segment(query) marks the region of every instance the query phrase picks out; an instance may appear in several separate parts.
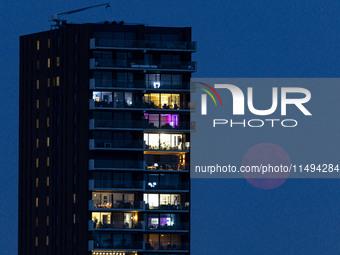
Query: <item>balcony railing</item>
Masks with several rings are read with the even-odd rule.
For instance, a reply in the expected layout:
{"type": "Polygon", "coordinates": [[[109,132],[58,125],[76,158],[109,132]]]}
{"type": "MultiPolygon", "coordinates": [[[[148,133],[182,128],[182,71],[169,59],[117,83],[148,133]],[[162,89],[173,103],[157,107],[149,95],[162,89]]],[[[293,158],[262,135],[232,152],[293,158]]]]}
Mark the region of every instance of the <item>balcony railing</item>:
{"type": "Polygon", "coordinates": [[[143,247],[143,243],[142,241],[138,242],[125,241],[123,240],[120,242],[114,242],[111,237],[110,239],[100,240],[94,240],[94,248],[97,249],[99,248],[104,249],[114,249],[118,250],[123,249],[135,250],[142,249],[143,247]]]}
{"type": "Polygon", "coordinates": [[[162,242],[149,242],[145,243],[145,249],[148,250],[188,250],[189,248],[189,243],[185,242],[171,242],[166,241],[162,242]]]}
{"type": "Polygon", "coordinates": [[[90,139],[89,142],[89,148],[92,149],[100,148],[105,149],[143,149],[144,147],[144,143],[143,141],[139,141],[119,140],[114,140],[94,139],[90,139]]]}
{"type": "Polygon", "coordinates": [[[190,165],[188,164],[182,165],[178,162],[170,162],[164,161],[161,161],[157,162],[146,162],[146,169],[149,170],[188,170],[190,169],[190,165]]]}
{"type": "Polygon", "coordinates": [[[126,80],[122,81],[106,79],[90,79],[90,89],[101,88],[129,88],[152,89],[156,89],[160,90],[164,89],[168,90],[189,90],[190,88],[190,83],[188,82],[168,82],[162,81],[140,80],[128,81],[126,80]]]}
{"type": "Polygon", "coordinates": [[[189,190],[189,183],[187,182],[159,182],[147,181],[146,184],[146,189],[149,190],[189,190]]]}
{"type": "Polygon", "coordinates": [[[89,188],[91,189],[89,190],[102,189],[144,189],[145,187],[145,181],[124,180],[120,181],[114,180],[90,180],[90,184],[94,186],[89,188]]]}
{"type": "Polygon", "coordinates": [[[192,51],[196,51],[196,42],[188,41],[160,41],[138,40],[117,40],[106,38],[90,38],[90,49],[99,48],[118,48],[141,49],[146,49],[153,50],[151,49],[164,50],[169,50],[192,51]]]}
{"type": "Polygon", "coordinates": [[[144,207],[144,202],[142,201],[128,201],[116,200],[112,201],[94,200],[90,200],[93,201],[93,208],[96,209],[143,209],[144,207]]]}
{"type": "Polygon", "coordinates": [[[145,205],[146,209],[149,210],[165,210],[169,211],[176,210],[189,210],[189,202],[179,202],[175,204],[163,204],[155,206],[156,205],[149,205],[147,202],[145,205]]]}
{"type": "Polygon", "coordinates": [[[189,223],[187,222],[178,222],[171,226],[165,225],[148,225],[147,224],[146,229],[151,230],[189,230],[189,223]]]}
{"type": "Polygon", "coordinates": [[[149,120],[101,120],[91,119],[90,122],[90,127],[91,129],[100,128],[125,128],[146,129],[158,129],[167,130],[165,129],[174,130],[189,130],[190,128],[190,122],[184,121],[178,123],[178,125],[171,126],[170,124],[163,124],[159,122],[155,125],[153,122],[149,122],[149,120]]]}
{"type": "Polygon", "coordinates": [[[90,109],[107,108],[127,108],[131,109],[135,108],[154,109],[178,110],[190,110],[190,103],[185,101],[174,103],[172,107],[172,105],[163,104],[163,105],[156,104],[152,101],[148,102],[144,100],[133,100],[132,102],[128,103],[124,100],[120,100],[108,102],[102,101],[95,101],[94,99],[90,99],[90,109]]]}
{"type": "Polygon", "coordinates": [[[146,150],[168,150],[172,151],[189,150],[191,146],[183,144],[179,145],[175,145],[171,146],[172,145],[161,143],[163,144],[155,145],[150,145],[146,144],[145,147],[146,150]]]}
{"type": "Polygon", "coordinates": [[[93,225],[92,229],[99,229],[97,230],[104,229],[143,229],[143,221],[133,222],[131,223],[122,221],[118,221],[114,219],[112,219],[111,222],[107,223],[99,222],[93,222],[95,221],[91,220],[92,227],[93,225]]]}
{"type": "Polygon", "coordinates": [[[144,169],[144,162],[145,161],[141,160],[115,160],[94,159],[90,160],[89,161],[89,168],[90,170],[101,169],[117,169],[115,168],[122,169],[126,169],[124,168],[133,169],[144,169]]]}
{"type": "Polygon", "coordinates": [[[192,72],[196,71],[196,62],[169,62],[155,61],[147,62],[143,60],[126,60],[128,61],[111,59],[96,58],[96,59],[92,58],[90,61],[90,68],[93,69],[97,68],[110,69],[117,69],[140,70],[155,70],[159,69],[164,70],[169,70],[188,71],[192,72]]]}

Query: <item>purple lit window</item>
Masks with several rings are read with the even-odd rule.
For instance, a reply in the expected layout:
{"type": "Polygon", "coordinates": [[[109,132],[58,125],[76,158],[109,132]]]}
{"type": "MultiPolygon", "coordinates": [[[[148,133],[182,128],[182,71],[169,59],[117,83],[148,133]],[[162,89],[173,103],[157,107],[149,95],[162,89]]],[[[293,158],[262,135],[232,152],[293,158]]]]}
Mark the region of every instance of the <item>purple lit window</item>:
{"type": "Polygon", "coordinates": [[[179,115],[177,114],[161,114],[161,126],[163,127],[168,125],[172,127],[170,128],[174,128],[178,127],[179,123],[179,115]]]}
{"type": "Polygon", "coordinates": [[[179,122],[179,115],[177,114],[164,114],[158,115],[160,114],[154,114],[144,113],[144,118],[149,121],[149,126],[152,126],[158,128],[178,128],[179,122]]]}

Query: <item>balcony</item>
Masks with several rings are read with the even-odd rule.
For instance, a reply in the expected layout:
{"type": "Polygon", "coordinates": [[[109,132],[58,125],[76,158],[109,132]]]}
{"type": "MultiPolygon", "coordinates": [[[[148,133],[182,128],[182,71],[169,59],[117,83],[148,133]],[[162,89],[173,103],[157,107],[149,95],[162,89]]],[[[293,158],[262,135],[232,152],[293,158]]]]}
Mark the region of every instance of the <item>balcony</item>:
{"type": "Polygon", "coordinates": [[[143,230],[143,226],[144,222],[142,221],[136,221],[138,222],[133,221],[132,223],[123,221],[111,220],[113,221],[108,223],[96,222],[96,223],[92,220],[90,220],[89,223],[89,228],[90,232],[92,230],[143,230]]]}
{"type": "Polygon", "coordinates": [[[153,205],[146,203],[145,205],[145,209],[148,210],[152,210],[169,211],[185,210],[189,210],[189,202],[176,202],[178,203],[170,204],[151,204],[153,205]]]}
{"type": "Polygon", "coordinates": [[[89,200],[89,211],[100,210],[100,211],[104,210],[144,210],[145,208],[145,203],[142,201],[124,201],[120,200],[108,201],[101,200],[95,199],[97,200],[89,200]]]}
{"type": "MultiPolygon", "coordinates": [[[[121,251],[114,250],[110,249],[112,250],[106,250],[98,249],[100,250],[95,249],[97,250],[92,250],[92,251],[91,255],[136,255],[135,251],[123,251],[119,250],[121,251]]],[[[91,240],[92,242],[94,241],[92,240],[91,240]]],[[[180,253],[179,255],[181,255],[180,253]]]]}
{"type": "Polygon", "coordinates": [[[148,230],[163,231],[188,231],[189,229],[189,222],[176,222],[176,224],[172,225],[171,226],[166,224],[164,225],[156,224],[158,225],[151,224],[151,223],[146,226],[147,231],[148,230]]]}
{"type": "Polygon", "coordinates": [[[171,181],[165,182],[159,182],[147,181],[146,184],[146,190],[150,191],[153,190],[167,190],[186,191],[188,192],[189,190],[189,183],[187,182],[169,182],[171,181]]]}
{"type": "Polygon", "coordinates": [[[153,61],[149,63],[143,60],[132,60],[124,61],[112,59],[92,58],[90,60],[90,69],[113,70],[142,70],[140,71],[149,70],[169,71],[184,72],[196,72],[196,62],[188,62],[170,63],[157,61],[153,61]]]}
{"type": "Polygon", "coordinates": [[[145,150],[158,151],[189,151],[190,147],[190,143],[189,141],[185,141],[186,136],[181,134],[165,133],[144,133],[145,149],[145,150]]]}
{"type": "Polygon", "coordinates": [[[172,125],[167,123],[165,124],[158,122],[157,123],[147,120],[149,119],[141,120],[101,120],[91,119],[90,122],[89,126],[91,130],[98,129],[118,129],[123,130],[121,129],[144,130],[182,130],[180,131],[190,130],[190,122],[183,121],[172,125]]]}
{"type": "Polygon", "coordinates": [[[135,40],[117,40],[102,38],[90,38],[90,49],[114,49],[137,50],[147,50],[152,51],[150,50],[171,51],[180,51],[195,52],[197,47],[196,42],[186,41],[157,41],[135,40]]]}
{"type": "Polygon", "coordinates": [[[126,90],[132,89],[131,90],[141,89],[142,90],[148,89],[151,90],[167,90],[171,91],[176,90],[185,90],[189,91],[190,89],[190,82],[170,82],[160,81],[142,80],[126,81],[110,80],[90,79],[90,89],[94,90],[95,89],[111,89],[118,88],[126,90]]]}
{"type": "Polygon", "coordinates": [[[190,103],[185,101],[179,102],[172,107],[173,106],[165,105],[158,105],[153,102],[152,101],[148,102],[144,100],[134,100],[128,103],[124,100],[114,101],[104,102],[106,101],[95,101],[94,99],[90,99],[89,104],[89,108],[90,110],[99,109],[109,109],[107,110],[114,109],[134,110],[147,109],[157,110],[178,111],[178,110],[189,111],[190,109],[190,103]]]}
{"type": "Polygon", "coordinates": [[[122,190],[126,189],[131,190],[145,190],[145,181],[129,181],[125,180],[120,182],[116,180],[115,181],[107,180],[89,180],[89,190],[122,190]]]}
{"type": "Polygon", "coordinates": [[[181,145],[171,146],[167,144],[161,144],[157,145],[158,144],[154,145],[147,145],[145,146],[145,150],[157,150],[166,151],[189,151],[190,146],[188,145],[181,145]]]}
{"type": "Polygon", "coordinates": [[[142,141],[138,141],[118,140],[113,140],[95,139],[90,139],[89,142],[89,149],[92,150],[100,149],[105,150],[144,150],[144,142],[142,141]]]}
{"type": "Polygon", "coordinates": [[[114,160],[94,159],[90,159],[89,162],[89,170],[116,170],[114,169],[121,170],[143,170],[145,164],[143,160],[132,160],[134,159],[128,160],[114,160]]]}
{"type": "Polygon", "coordinates": [[[137,250],[142,250],[143,246],[143,242],[142,241],[138,242],[128,241],[124,241],[124,239],[118,242],[114,242],[112,238],[107,238],[109,239],[95,240],[94,241],[94,249],[107,249],[126,250],[134,251],[137,250]]]}
{"type": "Polygon", "coordinates": [[[174,170],[178,170],[185,171],[185,170],[189,171],[190,169],[190,164],[180,164],[179,162],[169,161],[160,161],[156,162],[146,162],[146,169],[149,170],[157,170],[161,171],[174,170]]]}
{"type": "Polygon", "coordinates": [[[173,242],[166,241],[162,242],[149,242],[145,243],[145,250],[174,250],[179,251],[177,250],[185,251],[189,250],[189,243],[185,242],[173,242]]]}

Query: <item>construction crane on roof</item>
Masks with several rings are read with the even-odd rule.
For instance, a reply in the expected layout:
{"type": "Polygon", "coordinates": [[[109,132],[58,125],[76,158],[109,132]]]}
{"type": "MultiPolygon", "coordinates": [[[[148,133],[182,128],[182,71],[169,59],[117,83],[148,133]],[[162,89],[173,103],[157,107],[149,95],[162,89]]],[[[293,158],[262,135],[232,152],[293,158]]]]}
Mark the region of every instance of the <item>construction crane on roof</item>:
{"type": "Polygon", "coordinates": [[[62,22],[66,21],[66,19],[62,18],[63,16],[79,12],[94,8],[98,7],[105,6],[106,9],[111,7],[109,2],[106,2],[106,3],[90,6],[74,10],[69,11],[56,14],[52,15],[49,21],[51,22],[55,22],[57,23],[53,26],[60,26],[62,22]]]}

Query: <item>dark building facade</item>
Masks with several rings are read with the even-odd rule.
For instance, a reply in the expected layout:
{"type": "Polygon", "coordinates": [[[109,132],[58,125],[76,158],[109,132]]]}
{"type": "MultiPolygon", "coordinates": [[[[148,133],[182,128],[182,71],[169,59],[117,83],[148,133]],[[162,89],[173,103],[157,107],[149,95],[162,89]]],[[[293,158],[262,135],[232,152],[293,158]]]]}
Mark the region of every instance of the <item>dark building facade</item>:
{"type": "Polygon", "coordinates": [[[152,27],[141,25],[107,24],[64,24],[49,31],[22,36],[20,40],[20,117],[19,172],[19,254],[50,254],[171,255],[190,254],[190,178],[189,174],[190,154],[190,78],[196,67],[190,56],[197,48],[191,37],[191,28],[152,27]]]}

